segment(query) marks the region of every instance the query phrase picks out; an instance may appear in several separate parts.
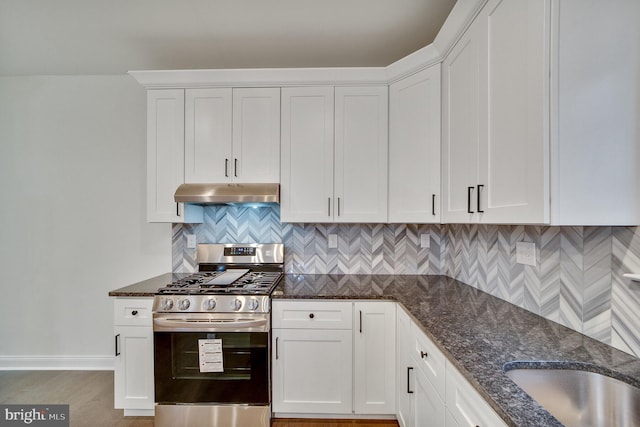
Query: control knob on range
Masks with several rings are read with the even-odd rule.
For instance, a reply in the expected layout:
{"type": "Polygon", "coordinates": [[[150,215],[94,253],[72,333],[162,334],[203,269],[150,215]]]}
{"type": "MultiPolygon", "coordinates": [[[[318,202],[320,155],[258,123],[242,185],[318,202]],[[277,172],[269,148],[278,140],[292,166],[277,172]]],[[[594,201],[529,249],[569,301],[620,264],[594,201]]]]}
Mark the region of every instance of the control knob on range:
{"type": "Polygon", "coordinates": [[[258,306],[259,306],[259,302],[257,299],[253,298],[252,298],[248,300],[247,305],[248,309],[253,311],[257,310],[258,306]]]}
{"type": "Polygon", "coordinates": [[[189,299],[185,298],[178,301],[178,308],[181,310],[186,310],[190,307],[190,303],[189,299]]]}
{"type": "Polygon", "coordinates": [[[235,311],[239,311],[240,310],[242,306],[242,302],[241,300],[236,298],[231,304],[231,308],[235,311]]]}
{"type": "Polygon", "coordinates": [[[210,299],[205,300],[203,304],[203,308],[206,310],[210,311],[214,309],[216,306],[216,300],[212,298],[208,298],[210,299]]]}
{"type": "Polygon", "coordinates": [[[172,299],[168,298],[164,298],[161,302],[161,309],[167,311],[165,310],[170,310],[172,309],[174,304],[172,299]]]}

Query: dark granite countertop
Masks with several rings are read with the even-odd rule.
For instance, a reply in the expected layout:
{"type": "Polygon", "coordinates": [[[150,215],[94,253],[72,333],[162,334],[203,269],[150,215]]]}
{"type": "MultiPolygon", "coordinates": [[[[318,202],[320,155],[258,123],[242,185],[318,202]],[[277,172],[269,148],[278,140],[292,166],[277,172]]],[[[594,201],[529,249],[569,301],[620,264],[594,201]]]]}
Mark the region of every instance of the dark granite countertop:
{"type": "Polygon", "coordinates": [[[165,273],[143,281],[108,292],[110,297],[153,297],[158,289],[167,285],[178,279],[188,276],[190,274],[178,273],[165,273]]]}
{"type": "Polygon", "coordinates": [[[293,299],[331,298],[336,299],[388,299],[400,302],[413,317],[416,322],[487,401],[509,426],[562,426],[559,422],[510,380],[502,370],[505,363],[516,361],[554,361],[553,367],[573,368],[582,363],[588,363],[588,370],[610,375],[640,387],[640,359],[634,357],[558,324],[450,278],[443,276],[336,275],[287,275],[274,293],[274,298],[293,299]]]}
{"type": "MultiPolygon", "coordinates": [[[[375,275],[299,275],[287,274],[274,292],[273,299],[384,299],[397,301],[405,307],[415,321],[509,426],[558,426],[562,425],[507,377],[503,370],[505,363],[517,361],[552,361],[551,366],[570,368],[586,363],[588,370],[605,374],[640,386],[640,359],[625,353],[523,309],[445,276],[375,275]]],[[[161,287],[188,274],[166,273],[138,283],[109,292],[110,297],[150,297],[161,287]]]]}

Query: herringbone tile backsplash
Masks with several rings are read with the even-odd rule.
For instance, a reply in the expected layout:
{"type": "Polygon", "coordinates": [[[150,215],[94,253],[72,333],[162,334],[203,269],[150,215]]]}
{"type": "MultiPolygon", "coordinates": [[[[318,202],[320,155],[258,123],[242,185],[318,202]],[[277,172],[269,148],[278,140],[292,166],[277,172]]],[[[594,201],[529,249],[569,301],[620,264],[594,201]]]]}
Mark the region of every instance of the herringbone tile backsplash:
{"type": "Polygon", "coordinates": [[[640,284],[623,277],[623,273],[631,272],[640,273],[640,230],[635,227],[575,227],[466,225],[366,224],[281,224],[278,207],[253,208],[249,207],[221,206],[205,208],[205,223],[197,225],[173,224],[173,272],[191,272],[196,270],[195,250],[186,248],[186,234],[196,234],[198,243],[256,242],[267,243],[281,242],[285,244],[285,268],[288,273],[325,274],[443,274],[454,278],[535,313],[640,357],[640,284]],[[515,246],[518,241],[534,242],[536,246],[536,267],[516,264],[515,246]],[[328,249],[328,234],[338,235],[338,249],[328,249]],[[421,248],[420,240],[423,234],[430,235],[430,248],[421,248]]]}

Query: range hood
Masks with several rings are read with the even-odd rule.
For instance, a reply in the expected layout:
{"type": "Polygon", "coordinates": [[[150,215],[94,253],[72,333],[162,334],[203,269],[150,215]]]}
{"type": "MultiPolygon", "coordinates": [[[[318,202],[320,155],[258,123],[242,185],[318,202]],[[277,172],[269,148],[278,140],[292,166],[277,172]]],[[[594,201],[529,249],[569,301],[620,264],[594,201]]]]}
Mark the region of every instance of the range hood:
{"type": "Polygon", "coordinates": [[[195,183],[191,184],[183,184],[179,186],[174,195],[175,202],[207,205],[224,204],[240,204],[244,203],[255,204],[278,203],[280,202],[279,184],[263,183],[251,184],[241,183],[243,184],[227,183],[220,184],[208,183],[195,183]]]}

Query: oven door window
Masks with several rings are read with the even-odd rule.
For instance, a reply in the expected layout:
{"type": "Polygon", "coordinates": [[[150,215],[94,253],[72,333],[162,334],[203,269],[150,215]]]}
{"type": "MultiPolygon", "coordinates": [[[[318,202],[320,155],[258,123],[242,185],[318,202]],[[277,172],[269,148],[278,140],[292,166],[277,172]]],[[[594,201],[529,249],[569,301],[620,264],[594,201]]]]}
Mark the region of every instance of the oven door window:
{"type": "Polygon", "coordinates": [[[269,404],[269,365],[268,332],[252,333],[163,332],[162,332],[154,332],[155,362],[155,390],[157,403],[224,403],[269,404]],[[213,340],[218,338],[222,343],[222,370],[218,372],[201,372],[200,363],[199,340],[213,340]]]}

